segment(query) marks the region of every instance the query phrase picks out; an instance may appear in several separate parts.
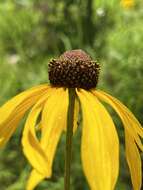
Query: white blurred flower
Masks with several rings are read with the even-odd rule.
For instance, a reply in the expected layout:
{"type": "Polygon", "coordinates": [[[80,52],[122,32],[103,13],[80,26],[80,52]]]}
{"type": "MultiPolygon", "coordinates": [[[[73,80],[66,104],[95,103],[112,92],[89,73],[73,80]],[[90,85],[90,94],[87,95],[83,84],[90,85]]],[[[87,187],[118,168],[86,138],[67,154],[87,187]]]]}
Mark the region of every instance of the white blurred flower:
{"type": "Polygon", "coordinates": [[[101,17],[105,16],[105,10],[101,7],[96,10],[96,14],[101,17]]]}
{"type": "Polygon", "coordinates": [[[7,59],[8,63],[12,65],[13,65],[17,64],[20,60],[20,56],[16,54],[12,54],[14,55],[9,55],[7,59]]]}

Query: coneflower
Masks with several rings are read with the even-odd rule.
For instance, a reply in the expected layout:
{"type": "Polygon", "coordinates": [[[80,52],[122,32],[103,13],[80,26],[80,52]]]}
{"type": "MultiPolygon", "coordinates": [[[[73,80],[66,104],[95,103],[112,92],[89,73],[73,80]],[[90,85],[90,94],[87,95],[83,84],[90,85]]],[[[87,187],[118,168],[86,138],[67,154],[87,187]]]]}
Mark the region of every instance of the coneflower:
{"type": "Polygon", "coordinates": [[[57,59],[52,60],[49,64],[49,75],[50,85],[46,84],[38,86],[19,94],[0,107],[0,145],[4,146],[11,136],[15,131],[19,123],[26,111],[32,108],[29,114],[24,128],[22,140],[23,152],[33,168],[30,175],[27,186],[27,190],[33,190],[44,178],[50,178],[52,173],[52,166],[56,148],[62,133],[67,132],[66,150],[65,185],[65,190],[69,190],[70,176],[71,148],[73,131],[76,132],[77,128],[76,122],[78,117],[79,110],[79,104],[81,107],[83,121],[81,143],[81,155],[83,170],[91,190],[114,190],[118,176],[119,166],[119,142],[117,133],[112,118],[103,105],[100,100],[112,106],[122,120],[125,133],[125,138],[126,158],[130,170],[132,183],[134,190],[140,190],[141,188],[142,179],[141,160],[139,150],[143,151],[143,146],[141,140],[143,137],[143,128],[135,117],[119,100],[104,92],[96,89],[100,67],[98,63],[92,60],[91,57],[81,50],[73,50],[71,51],[67,51],[57,59]],[[41,133],[40,140],[36,135],[36,128],[37,124],[41,133]]]}

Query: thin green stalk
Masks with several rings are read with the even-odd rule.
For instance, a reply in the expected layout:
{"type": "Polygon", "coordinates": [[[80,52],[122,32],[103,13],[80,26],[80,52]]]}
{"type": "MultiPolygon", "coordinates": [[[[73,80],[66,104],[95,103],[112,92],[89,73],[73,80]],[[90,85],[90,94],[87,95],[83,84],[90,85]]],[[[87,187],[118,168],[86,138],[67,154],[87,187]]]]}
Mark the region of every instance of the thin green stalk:
{"type": "Polygon", "coordinates": [[[69,88],[69,105],[68,109],[67,124],[66,142],[65,161],[65,179],[64,183],[65,187],[64,190],[70,190],[70,181],[71,167],[72,151],[72,143],[73,131],[74,117],[74,113],[75,97],[75,89],[73,88],[69,88]]]}

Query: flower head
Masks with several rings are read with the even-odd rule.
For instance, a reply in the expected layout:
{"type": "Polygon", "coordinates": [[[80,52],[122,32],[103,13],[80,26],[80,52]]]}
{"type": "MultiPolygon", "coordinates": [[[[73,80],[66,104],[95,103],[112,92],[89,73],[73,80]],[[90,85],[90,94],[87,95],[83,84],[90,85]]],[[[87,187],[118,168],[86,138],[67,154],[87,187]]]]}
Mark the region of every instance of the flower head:
{"type": "Polygon", "coordinates": [[[60,58],[52,60],[49,65],[49,77],[51,84],[58,87],[77,88],[89,89],[97,87],[96,86],[98,81],[99,69],[99,64],[95,61],[92,60],[90,56],[87,55],[84,51],[80,50],[73,50],[71,51],[67,51],[63,54],[60,57],[60,58]]]}
{"type": "Polygon", "coordinates": [[[15,131],[21,119],[24,115],[26,111],[32,107],[28,117],[24,128],[22,140],[23,152],[33,168],[28,181],[27,190],[32,190],[45,178],[50,178],[52,171],[53,160],[61,134],[66,131],[67,115],[69,100],[68,88],[75,88],[76,94],[76,98],[74,112],[74,133],[77,129],[76,123],[79,110],[79,102],[80,102],[83,118],[81,146],[81,154],[83,169],[89,185],[92,190],[111,190],[115,189],[119,168],[119,142],[117,133],[112,118],[105,108],[101,101],[105,102],[112,106],[121,119],[123,123],[125,134],[125,138],[126,156],[131,176],[132,183],[134,190],[140,190],[142,181],[141,160],[139,150],[143,151],[143,146],[141,140],[143,137],[143,128],[135,117],[120,101],[108,94],[100,90],[95,89],[98,79],[99,69],[99,65],[94,61],[87,54],[81,50],[66,51],[60,58],[51,61],[49,65],[49,77],[51,84],[49,85],[46,84],[35,87],[16,96],[5,104],[0,109],[0,146],[3,146],[10,138],[15,131]],[[36,135],[37,126],[41,133],[40,140],[36,135]]]}

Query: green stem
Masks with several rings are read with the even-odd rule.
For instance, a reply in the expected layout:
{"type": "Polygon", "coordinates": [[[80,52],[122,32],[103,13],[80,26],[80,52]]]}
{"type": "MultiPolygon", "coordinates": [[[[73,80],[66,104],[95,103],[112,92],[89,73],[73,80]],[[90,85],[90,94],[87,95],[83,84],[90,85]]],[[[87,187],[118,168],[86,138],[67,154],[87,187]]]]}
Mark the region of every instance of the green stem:
{"type": "Polygon", "coordinates": [[[75,96],[75,89],[73,88],[69,88],[69,103],[67,119],[67,128],[66,139],[66,143],[65,160],[65,179],[64,183],[65,187],[64,190],[70,190],[70,181],[71,165],[72,149],[72,144],[73,130],[74,116],[74,112],[75,96]]]}

